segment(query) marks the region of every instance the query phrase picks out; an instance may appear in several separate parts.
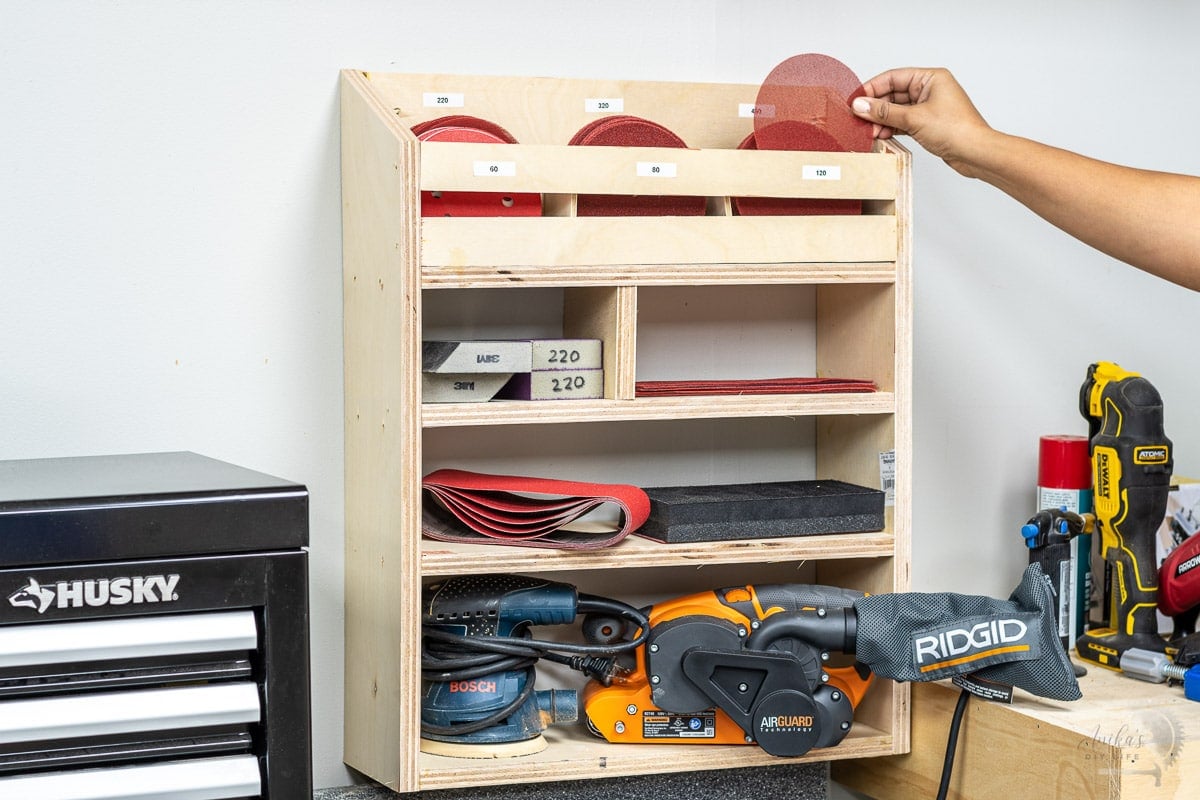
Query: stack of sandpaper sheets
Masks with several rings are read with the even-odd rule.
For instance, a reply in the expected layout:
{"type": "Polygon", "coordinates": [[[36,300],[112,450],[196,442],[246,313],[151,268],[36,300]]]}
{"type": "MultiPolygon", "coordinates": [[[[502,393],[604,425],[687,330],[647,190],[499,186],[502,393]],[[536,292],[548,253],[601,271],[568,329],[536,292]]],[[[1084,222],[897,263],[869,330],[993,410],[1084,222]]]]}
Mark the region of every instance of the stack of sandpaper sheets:
{"type": "Polygon", "coordinates": [[[528,400],[593,399],[602,397],[604,389],[601,339],[536,339],[532,340],[476,340],[424,341],[422,353],[422,402],[483,402],[495,398],[528,400]]]}
{"type": "Polygon", "coordinates": [[[669,543],[771,538],[820,534],[878,531],[884,528],[884,495],[882,491],[835,480],[796,481],[650,488],[645,490],[650,500],[650,514],[646,522],[637,532],[641,536],[669,543]]]}
{"type": "Polygon", "coordinates": [[[876,391],[876,386],[873,381],[854,379],[803,377],[780,377],[782,378],[711,380],[649,380],[635,382],[635,393],[637,397],[661,397],[707,395],[743,395],[821,393],[859,393],[876,391]]]}

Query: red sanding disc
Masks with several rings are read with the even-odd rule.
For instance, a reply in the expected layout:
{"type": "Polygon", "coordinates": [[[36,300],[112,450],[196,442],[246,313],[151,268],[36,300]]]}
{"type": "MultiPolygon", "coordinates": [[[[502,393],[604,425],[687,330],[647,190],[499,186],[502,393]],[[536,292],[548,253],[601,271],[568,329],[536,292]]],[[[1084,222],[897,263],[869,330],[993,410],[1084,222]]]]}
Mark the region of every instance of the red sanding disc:
{"type": "Polygon", "coordinates": [[[819,54],[802,54],[790,58],[776,66],[766,78],[758,93],[756,105],[760,111],[755,118],[755,133],[759,149],[804,150],[792,136],[799,129],[786,126],[776,127],[781,122],[798,122],[823,130],[838,143],[838,150],[850,152],[870,152],[873,142],[872,125],[853,114],[849,105],[857,97],[865,94],[862,83],[848,67],[831,57],[819,54]]]}
{"type": "Polygon", "coordinates": [[[453,127],[465,127],[472,128],[492,134],[499,140],[506,143],[517,143],[516,138],[504,128],[497,124],[488,120],[467,115],[450,115],[414,125],[411,129],[412,133],[418,136],[436,128],[453,127]]]}
{"type": "MultiPolygon", "coordinates": [[[[422,216],[478,217],[491,216],[540,216],[542,212],[541,195],[533,193],[464,192],[421,191],[422,216]]],[[[464,115],[454,115],[418,124],[411,129],[421,141],[484,143],[516,143],[515,138],[500,126],[481,119],[464,115]]]]}
{"type": "MultiPolygon", "coordinates": [[[[592,146],[686,148],[684,141],[664,126],[636,116],[618,115],[597,119],[581,128],[569,141],[569,145],[592,146]]],[[[681,196],[579,195],[577,202],[577,216],[653,216],[674,215],[685,216],[705,214],[706,201],[705,197],[681,196]]]]}
{"type": "MultiPolygon", "coordinates": [[[[857,199],[793,198],[771,198],[754,197],[750,198],[733,198],[734,211],[739,215],[853,215],[862,213],[862,201],[857,199]]],[[[822,129],[803,123],[786,121],[774,123],[787,128],[781,135],[800,146],[791,149],[827,152],[840,150],[840,145],[831,135],[822,129]]],[[[739,145],[739,149],[757,150],[756,133],[750,133],[739,145]]]]}

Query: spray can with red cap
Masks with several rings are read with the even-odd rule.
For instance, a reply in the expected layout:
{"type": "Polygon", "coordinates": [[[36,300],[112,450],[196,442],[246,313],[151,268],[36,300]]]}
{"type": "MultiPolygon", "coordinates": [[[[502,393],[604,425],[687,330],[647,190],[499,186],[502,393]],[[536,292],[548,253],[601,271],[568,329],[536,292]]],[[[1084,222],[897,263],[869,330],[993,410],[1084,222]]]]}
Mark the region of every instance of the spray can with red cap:
{"type": "MultiPolygon", "coordinates": [[[[1093,510],[1091,465],[1088,440],[1085,436],[1065,435],[1047,435],[1040,438],[1036,506],[1037,511],[1053,509],[1072,515],[1089,515],[1093,510]]],[[[1069,542],[1030,550],[1030,562],[1040,562],[1044,572],[1052,578],[1059,601],[1059,634],[1065,642],[1074,643],[1079,635],[1086,630],[1093,591],[1091,556],[1092,537],[1090,531],[1071,534],[1069,542]]]]}

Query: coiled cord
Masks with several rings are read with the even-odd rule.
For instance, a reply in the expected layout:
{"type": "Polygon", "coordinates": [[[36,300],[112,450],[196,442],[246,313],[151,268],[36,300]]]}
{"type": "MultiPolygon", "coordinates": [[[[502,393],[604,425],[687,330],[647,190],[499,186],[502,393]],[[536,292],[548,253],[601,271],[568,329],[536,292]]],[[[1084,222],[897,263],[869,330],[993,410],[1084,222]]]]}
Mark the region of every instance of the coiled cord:
{"type": "Polygon", "coordinates": [[[507,705],[484,718],[468,723],[441,726],[422,720],[422,732],[438,735],[463,735],[485,729],[502,721],[522,706],[534,692],[535,664],[543,659],[577,670],[606,684],[611,681],[617,655],[634,649],[644,643],[649,633],[649,619],[643,611],[616,600],[580,593],[577,598],[577,614],[601,614],[620,618],[638,632],[632,639],[599,643],[572,643],[524,638],[521,630],[514,631],[514,636],[468,636],[440,629],[437,625],[423,625],[422,676],[424,680],[440,683],[465,680],[499,672],[526,671],[525,685],[520,695],[507,705]]]}

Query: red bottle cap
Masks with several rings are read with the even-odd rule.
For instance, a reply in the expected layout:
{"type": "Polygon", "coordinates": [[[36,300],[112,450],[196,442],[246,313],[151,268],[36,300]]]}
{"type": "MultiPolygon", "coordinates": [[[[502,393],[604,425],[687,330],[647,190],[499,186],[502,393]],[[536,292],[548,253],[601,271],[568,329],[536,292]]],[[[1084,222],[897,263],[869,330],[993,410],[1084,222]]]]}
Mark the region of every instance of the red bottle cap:
{"type": "Polygon", "coordinates": [[[1087,437],[1068,435],[1041,436],[1039,450],[1038,486],[1050,488],[1081,489],[1091,489],[1093,479],[1089,451],[1089,443],[1087,437]]]}

